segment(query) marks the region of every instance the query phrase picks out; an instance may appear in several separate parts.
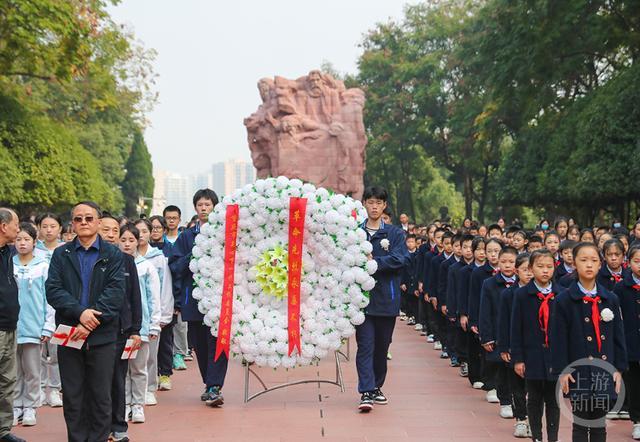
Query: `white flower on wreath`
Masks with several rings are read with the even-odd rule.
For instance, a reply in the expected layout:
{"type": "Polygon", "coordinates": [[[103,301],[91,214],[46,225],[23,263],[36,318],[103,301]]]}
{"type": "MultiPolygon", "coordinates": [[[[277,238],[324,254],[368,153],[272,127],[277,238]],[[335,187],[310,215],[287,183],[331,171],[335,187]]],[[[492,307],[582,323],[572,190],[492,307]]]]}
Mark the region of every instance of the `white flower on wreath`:
{"type": "Polygon", "coordinates": [[[606,308],[601,311],[601,317],[604,322],[609,322],[614,319],[614,313],[608,308],[606,308]]]}
{"type": "Polygon", "coordinates": [[[380,243],[381,247],[386,251],[390,250],[389,249],[390,243],[388,239],[386,238],[385,238],[380,241],[380,243]]]}

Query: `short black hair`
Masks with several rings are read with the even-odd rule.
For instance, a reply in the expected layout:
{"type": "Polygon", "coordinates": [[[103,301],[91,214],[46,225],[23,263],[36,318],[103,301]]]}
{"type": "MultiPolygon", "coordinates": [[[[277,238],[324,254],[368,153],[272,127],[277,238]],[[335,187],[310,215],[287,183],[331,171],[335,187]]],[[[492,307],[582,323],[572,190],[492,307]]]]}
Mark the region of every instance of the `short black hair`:
{"type": "Polygon", "coordinates": [[[88,201],[83,201],[77,202],[72,208],[70,213],[73,218],[73,213],[75,209],[76,208],[81,205],[85,205],[90,207],[96,211],[97,213],[97,217],[100,218],[102,217],[102,212],[98,204],[92,201],[86,200],[88,201]]]}
{"type": "Polygon", "coordinates": [[[37,232],[35,228],[32,223],[28,222],[21,222],[19,225],[19,230],[25,232],[35,241],[37,237],[37,232]]]}
{"type": "Polygon", "coordinates": [[[179,207],[175,205],[167,205],[163,210],[163,217],[165,217],[167,212],[177,212],[181,217],[181,211],[179,207]]]}
{"type": "Polygon", "coordinates": [[[417,236],[414,234],[407,234],[406,237],[407,241],[409,239],[417,239],[417,236]]]}
{"type": "Polygon", "coordinates": [[[166,221],[164,217],[159,215],[155,215],[151,217],[150,216],[149,221],[152,223],[157,220],[161,225],[164,230],[166,230],[168,227],[166,221]]]}
{"type": "Polygon", "coordinates": [[[505,254],[511,254],[517,257],[518,255],[518,254],[517,250],[513,247],[509,246],[506,246],[502,248],[499,254],[499,256],[501,256],[505,254]]]}
{"type": "Polygon", "coordinates": [[[475,237],[476,236],[469,234],[463,234],[461,240],[461,244],[463,244],[464,242],[468,242],[471,241],[472,243],[475,237]]]}
{"type": "Polygon", "coordinates": [[[378,199],[387,202],[388,200],[388,194],[387,190],[381,187],[377,186],[368,186],[364,191],[362,200],[365,201],[372,198],[378,199]]]}
{"type": "Polygon", "coordinates": [[[137,220],[135,220],[134,225],[136,226],[140,223],[144,223],[149,231],[150,233],[152,230],[152,225],[150,220],[145,218],[141,218],[137,220]]]}
{"type": "Polygon", "coordinates": [[[115,221],[118,225],[120,224],[120,220],[110,213],[105,211],[101,214],[100,219],[101,220],[107,219],[111,219],[115,221]]]}
{"type": "Polygon", "coordinates": [[[543,238],[537,235],[531,235],[529,239],[529,244],[534,243],[543,243],[543,238]]]}
{"type": "Polygon", "coordinates": [[[219,203],[217,194],[211,189],[206,188],[204,189],[200,189],[194,194],[193,199],[194,208],[199,200],[204,199],[212,201],[214,207],[219,203]]]}
{"type": "Polygon", "coordinates": [[[560,245],[559,250],[561,252],[568,249],[573,250],[573,249],[578,243],[577,241],[571,240],[563,240],[560,245]]]}
{"type": "Polygon", "coordinates": [[[492,231],[493,230],[501,230],[499,231],[503,232],[503,229],[499,226],[501,225],[496,224],[492,224],[488,226],[487,231],[488,232],[492,231]]]}

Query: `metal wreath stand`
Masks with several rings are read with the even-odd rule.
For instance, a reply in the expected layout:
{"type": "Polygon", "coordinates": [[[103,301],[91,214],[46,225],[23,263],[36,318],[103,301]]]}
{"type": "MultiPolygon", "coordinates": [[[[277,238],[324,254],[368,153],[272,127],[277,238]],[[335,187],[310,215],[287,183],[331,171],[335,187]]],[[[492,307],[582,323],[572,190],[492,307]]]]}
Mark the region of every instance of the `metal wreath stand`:
{"type": "MultiPolygon", "coordinates": [[[[350,361],[350,340],[348,338],[342,342],[346,344],[346,353],[339,349],[334,352],[336,373],[335,380],[329,379],[310,379],[293,381],[268,387],[258,374],[252,367],[255,363],[250,363],[244,360],[242,362],[244,369],[244,404],[264,394],[280,389],[303,384],[324,383],[334,385],[339,387],[341,392],[344,393],[345,389],[340,357],[344,357],[345,361],[350,361]],[[252,395],[249,394],[250,384],[250,375],[253,375],[261,385],[262,390],[252,395]]],[[[316,362],[315,365],[318,366],[320,362],[316,362]]]]}

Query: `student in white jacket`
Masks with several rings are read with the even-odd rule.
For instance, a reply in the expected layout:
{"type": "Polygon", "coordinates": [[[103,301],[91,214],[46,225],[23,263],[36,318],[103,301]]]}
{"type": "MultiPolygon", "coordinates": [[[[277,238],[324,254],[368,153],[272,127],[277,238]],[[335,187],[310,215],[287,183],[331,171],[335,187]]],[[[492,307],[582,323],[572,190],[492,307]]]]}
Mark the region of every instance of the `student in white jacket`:
{"type": "Polygon", "coordinates": [[[34,250],[37,234],[35,228],[29,223],[21,223],[15,244],[17,254],[13,258],[14,275],[18,286],[18,298],[20,306],[17,328],[17,381],[14,393],[14,427],[20,423],[24,426],[31,426],[36,425],[36,409],[39,405],[41,386],[41,359],[42,343],[48,342],[55,328],[54,317],[54,310],[47,304],[45,290],[45,283],[48,273],[48,263],[44,258],[34,256],[34,250]]]}
{"type": "Polygon", "coordinates": [[[129,371],[126,382],[126,417],[131,413],[131,421],[136,424],[145,422],[144,407],[148,380],[148,370],[147,363],[149,358],[150,342],[158,339],[160,331],[161,311],[161,287],[160,280],[157,270],[151,262],[138,254],[137,250],[140,236],[137,228],[132,224],[127,224],[120,229],[120,246],[122,251],[135,257],[140,286],[142,310],[142,319],[140,333],[142,344],[135,359],[129,360],[129,371]]]}
{"type": "Polygon", "coordinates": [[[151,341],[149,346],[148,373],[148,382],[145,405],[157,405],[156,392],[158,388],[158,375],[163,390],[171,389],[170,378],[172,373],[173,339],[173,324],[174,302],[172,278],[167,259],[161,250],[150,246],[151,224],[148,219],[141,219],[134,223],[140,234],[138,249],[138,254],[152,263],[159,275],[161,288],[161,312],[160,323],[161,331],[159,339],[151,341]]]}

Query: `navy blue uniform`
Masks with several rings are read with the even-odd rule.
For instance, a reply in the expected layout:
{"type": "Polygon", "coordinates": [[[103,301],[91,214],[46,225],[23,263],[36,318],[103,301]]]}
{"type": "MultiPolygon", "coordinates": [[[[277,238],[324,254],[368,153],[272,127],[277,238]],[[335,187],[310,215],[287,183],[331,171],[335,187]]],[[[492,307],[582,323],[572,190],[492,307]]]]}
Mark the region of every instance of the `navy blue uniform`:
{"type": "Polygon", "coordinates": [[[550,346],[554,345],[550,335],[552,327],[552,321],[559,287],[553,284],[548,302],[549,312],[549,321],[546,335],[539,320],[539,315],[543,302],[538,295],[539,291],[533,280],[529,284],[516,290],[514,295],[511,322],[511,337],[510,344],[512,361],[514,365],[521,362],[525,363],[525,388],[528,396],[527,408],[533,440],[542,440],[542,418],[546,408],[547,437],[549,441],[557,441],[559,420],[559,408],[555,398],[555,383],[556,377],[552,371],[550,346]]]}
{"type": "Polygon", "coordinates": [[[628,371],[624,373],[624,379],[629,408],[630,419],[634,422],[640,422],[640,381],[640,283],[635,282],[630,272],[625,275],[624,280],[615,285],[614,293],[618,296],[622,313],[627,354],[629,365],[628,371]]]}
{"type": "Polygon", "coordinates": [[[623,274],[612,274],[607,265],[603,264],[597,276],[597,284],[602,286],[608,291],[613,291],[615,285],[623,279],[623,274]]]}
{"type": "MultiPolygon", "coordinates": [[[[628,366],[620,304],[617,296],[597,283],[597,296],[586,296],[576,282],[558,296],[552,329],[553,361],[552,365],[555,373],[560,374],[569,364],[584,358],[591,360],[598,359],[608,362],[620,372],[624,372],[628,366]],[[614,318],[606,322],[601,314],[607,308],[614,318]],[[592,307],[597,306],[597,313],[594,319],[592,307]],[[599,323],[599,337],[596,333],[595,323],[599,323]]],[[[577,381],[570,384],[570,398],[579,401],[582,408],[573,410],[576,416],[586,419],[604,419],[605,415],[617,398],[614,388],[614,384],[610,374],[601,368],[591,365],[576,366],[572,376],[577,381]],[[608,397],[608,401],[591,401],[587,399],[591,396],[602,399],[608,397]],[[597,383],[596,378],[601,378],[603,382],[597,383]]],[[[590,431],[592,435],[605,433],[605,428],[589,428],[573,423],[574,440],[582,440],[590,431]]]]}
{"type": "MultiPolygon", "coordinates": [[[[383,386],[387,371],[387,355],[389,346],[391,342],[396,317],[399,313],[400,305],[400,282],[403,270],[409,261],[409,254],[406,245],[404,232],[397,227],[381,222],[380,228],[371,236],[367,230],[367,237],[373,247],[372,254],[379,267],[373,276],[377,284],[370,292],[370,302],[365,311],[365,321],[356,327],[356,338],[357,344],[356,365],[358,373],[358,389],[360,393],[371,392],[383,386]],[[388,250],[383,249],[380,242],[386,238],[389,242],[388,250]]],[[[365,228],[366,220],[360,227],[365,228]]]]}
{"type": "MultiPolygon", "coordinates": [[[[466,337],[466,355],[468,363],[468,380],[472,385],[476,382],[480,382],[482,375],[482,358],[481,360],[482,349],[476,335],[472,332],[469,324],[465,333],[466,337]]],[[[458,273],[457,290],[458,308],[460,316],[464,316],[469,317],[469,287],[472,273],[478,267],[474,262],[462,268],[458,273]]]]}
{"type": "Polygon", "coordinates": [[[402,311],[406,313],[408,317],[416,318],[418,313],[418,299],[414,293],[418,288],[416,277],[416,271],[418,259],[418,251],[409,252],[409,260],[407,266],[403,269],[401,281],[401,285],[405,285],[406,289],[402,294],[403,298],[402,311]]]}
{"type": "Polygon", "coordinates": [[[469,285],[469,293],[468,310],[470,326],[478,327],[479,322],[480,300],[482,285],[486,279],[492,277],[495,273],[494,269],[487,261],[483,266],[475,268],[472,273],[469,285]]]}

